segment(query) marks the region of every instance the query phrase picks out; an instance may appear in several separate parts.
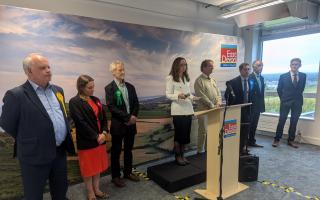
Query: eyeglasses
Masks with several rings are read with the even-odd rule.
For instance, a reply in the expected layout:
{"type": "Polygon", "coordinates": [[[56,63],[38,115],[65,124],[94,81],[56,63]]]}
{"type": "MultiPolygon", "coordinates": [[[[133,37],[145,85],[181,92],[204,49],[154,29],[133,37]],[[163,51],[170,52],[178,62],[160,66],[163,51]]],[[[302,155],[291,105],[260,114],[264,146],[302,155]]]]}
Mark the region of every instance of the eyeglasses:
{"type": "Polygon", "coordinates": [[[185,63],[180,63],[179,66],[187,66],[187,64],[185,63]]]}

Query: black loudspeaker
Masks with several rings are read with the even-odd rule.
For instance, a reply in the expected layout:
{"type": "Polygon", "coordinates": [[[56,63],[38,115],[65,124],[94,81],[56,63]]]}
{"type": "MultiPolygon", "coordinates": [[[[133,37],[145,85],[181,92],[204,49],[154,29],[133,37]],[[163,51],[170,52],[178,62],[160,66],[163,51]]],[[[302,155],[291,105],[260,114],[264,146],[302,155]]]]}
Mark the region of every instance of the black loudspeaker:
{"type": "Polygon", "coordinates": [[[239,182],[246,182],[257,181],[258,177],[259,161],[259,157],[258,157],[254,155],[243,155],[245,156],[240,156],[239,163],[239,179],[238,177],[239,182]]]}

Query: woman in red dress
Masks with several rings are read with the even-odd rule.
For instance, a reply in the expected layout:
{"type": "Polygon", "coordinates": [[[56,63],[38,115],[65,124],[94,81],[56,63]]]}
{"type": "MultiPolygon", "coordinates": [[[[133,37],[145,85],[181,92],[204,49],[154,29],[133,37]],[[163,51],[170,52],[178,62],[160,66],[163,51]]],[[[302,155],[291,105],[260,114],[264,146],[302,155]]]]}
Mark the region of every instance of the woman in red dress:
{"type": "Polygon", "coordinates": [[[109,196],[107,193],[101,191],[99,186],[100,178],[100,174],[108,168],[108,163],[106,147],[106,136],[108,129],[106,114],[104,109],[99,99],[93,96],[94,88],[94,79],[87,75],[80,75],[77,81],[77,86],[78,94],[69,101],[69,108],[70,114],[75,124],[79,164],[82,177],[83,177],[87,192],[88,200],[95,200],[96,198],[105,199],[109,196]]]}

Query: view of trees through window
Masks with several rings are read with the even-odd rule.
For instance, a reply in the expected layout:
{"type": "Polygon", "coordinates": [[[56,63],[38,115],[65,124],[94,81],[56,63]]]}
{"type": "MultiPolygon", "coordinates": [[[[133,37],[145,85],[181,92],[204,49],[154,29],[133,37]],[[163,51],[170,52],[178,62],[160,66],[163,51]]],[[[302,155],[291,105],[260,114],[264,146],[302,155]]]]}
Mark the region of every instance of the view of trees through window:
{"type": "Polygon", "coordinates": [[[319,67],[320,57],[320,33],[314,34],[279,39],[263,41],[263,47],[262,58],[264,65],[262,75],[264,76],[266,85],[265,95],[266,113],[279,114],[280,100],[277,93],[277,86],[280,75],[289,71],[290,69],[290,59],[297,57],[302,60],[302,67],[298,70],[307,74],[306,86],[304,92],[304,103],[301,116],[310,118],[314,118],[315,109],[319,67]]]}

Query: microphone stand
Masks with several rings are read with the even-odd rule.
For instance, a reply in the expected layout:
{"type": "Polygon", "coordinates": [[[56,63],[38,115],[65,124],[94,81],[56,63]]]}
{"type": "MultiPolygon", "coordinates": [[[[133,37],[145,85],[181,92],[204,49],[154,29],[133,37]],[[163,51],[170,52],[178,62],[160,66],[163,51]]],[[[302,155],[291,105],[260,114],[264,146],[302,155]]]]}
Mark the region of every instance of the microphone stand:
{"type": "Polygon", "coordinates": [[[222,180],[223,170],[222,172],[223,166],[223,142],[225,130],[224,128],[225,122],[226,113],[229,101],[230,92],[229,90],[227,96],[226,100],[226,104],[224,108],[223,121],[222,126],[219,133],[219,142],[218,151],[218,155],[220,155],[220,166],[219,183],[219,197],[218,195],[217,200],[223,200],[222,193],[222,180]]]}

